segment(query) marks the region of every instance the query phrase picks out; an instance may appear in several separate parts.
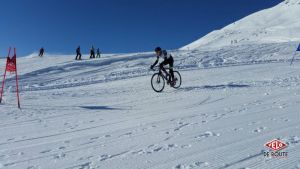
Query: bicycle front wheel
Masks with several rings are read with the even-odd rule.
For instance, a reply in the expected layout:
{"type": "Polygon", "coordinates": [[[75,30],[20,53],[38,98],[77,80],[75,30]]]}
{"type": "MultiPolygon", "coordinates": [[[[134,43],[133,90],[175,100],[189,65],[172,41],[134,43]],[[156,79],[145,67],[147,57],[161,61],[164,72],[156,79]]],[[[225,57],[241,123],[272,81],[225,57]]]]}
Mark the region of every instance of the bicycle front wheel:
{"type": "Polygon", "coordinates": [[[161,74],[157,73],[156,73],[152,76],[151,81],[151,85],[154,91],[157,92],[162,92],[164,90],[165,84],[165,80],[161,74]]]}
{"type": "Polygon", "coordinates": [[[182,79],[180,73],[178,71],[174,71],[174,84],[173,88],[177,89],[181,86],[182,82],[182,79]]]}

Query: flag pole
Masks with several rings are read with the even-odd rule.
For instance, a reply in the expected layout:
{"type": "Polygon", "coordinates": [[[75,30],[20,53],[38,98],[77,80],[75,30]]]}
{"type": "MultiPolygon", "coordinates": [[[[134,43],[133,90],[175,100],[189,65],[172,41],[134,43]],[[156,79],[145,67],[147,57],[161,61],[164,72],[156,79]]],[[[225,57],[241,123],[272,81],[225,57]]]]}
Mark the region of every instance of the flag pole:
{"type": "Polygon", "coordinates": [[[16,88],[17,98],[18,104],[18,108],[21,109],[20,104],[19,89],[18,79],[17,66],[16,52],[16,48],[14,48],[14,52],[15,62],[15,68],[16,82],[16,88]]]}
{"type": "Polygon", "coordinates": [[[291,61],[290,65],[291,67],[294,61],[296,52],[294,52],[293,57],[291,61]]]}
{"type": "MultiPolygon", "coordinates": [[[[6,79],[7,68],[7,64],[6,62],[5,72],[4,72],[2,84],[0,96],[0,103],[2,103],[2,98],[4,90],[5,81],[6,79]]],[[[10,56],[11,48],[10,46],[7,58],[11,57],[10,56]]]]}

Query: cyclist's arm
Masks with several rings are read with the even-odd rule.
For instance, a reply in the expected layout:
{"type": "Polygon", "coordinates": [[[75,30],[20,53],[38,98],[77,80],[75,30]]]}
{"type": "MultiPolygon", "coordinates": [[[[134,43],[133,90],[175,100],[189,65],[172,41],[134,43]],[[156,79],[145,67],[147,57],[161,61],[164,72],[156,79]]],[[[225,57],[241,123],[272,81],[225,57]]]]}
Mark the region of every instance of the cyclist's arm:
{"type": "Polygon", "coordinates": [[[159,57],[157,57],[157,59],[153,65],[151,66],[154,67],[159,61],[159,57]]]}

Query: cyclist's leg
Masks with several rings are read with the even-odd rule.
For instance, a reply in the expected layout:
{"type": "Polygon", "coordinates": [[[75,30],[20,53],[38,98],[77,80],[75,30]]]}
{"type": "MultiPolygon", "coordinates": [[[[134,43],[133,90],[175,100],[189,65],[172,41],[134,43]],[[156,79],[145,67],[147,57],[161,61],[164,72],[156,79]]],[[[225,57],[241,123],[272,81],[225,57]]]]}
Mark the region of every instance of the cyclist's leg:
{"type": "Polygon", "coordinates": [[[170,68],[169,71],[172,79],[168,79],[171,81],[172,80],[173,82],[174,78],[174,72],[173,68],[174,62],[173,57],[170,57],[168,61],[169,63],[170,68]]]}
{"type": "Polygon", "coordinates": [[[159,66],[162,71],[168,75],[169,73],[165,70],[164,66],[168,64],[166,60],[165,59],[162,63],[161,62],[159,66]]]}

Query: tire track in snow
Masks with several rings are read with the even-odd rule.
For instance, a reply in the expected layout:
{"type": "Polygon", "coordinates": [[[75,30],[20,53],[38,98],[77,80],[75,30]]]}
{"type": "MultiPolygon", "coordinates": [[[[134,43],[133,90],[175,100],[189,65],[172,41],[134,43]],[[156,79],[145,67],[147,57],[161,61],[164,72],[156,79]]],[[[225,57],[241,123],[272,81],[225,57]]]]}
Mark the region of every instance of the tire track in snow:
{"type": "Polygon", "coordinates": [[[239,164],[252,159],[255,158],[262,156],[264,153],[262,150],[261,152],[254,154],[244,158],[238,160],[225,165],[225,166],[218,168],[221,169],[225,169],[233,166],[237,164],[239,164]]]}

